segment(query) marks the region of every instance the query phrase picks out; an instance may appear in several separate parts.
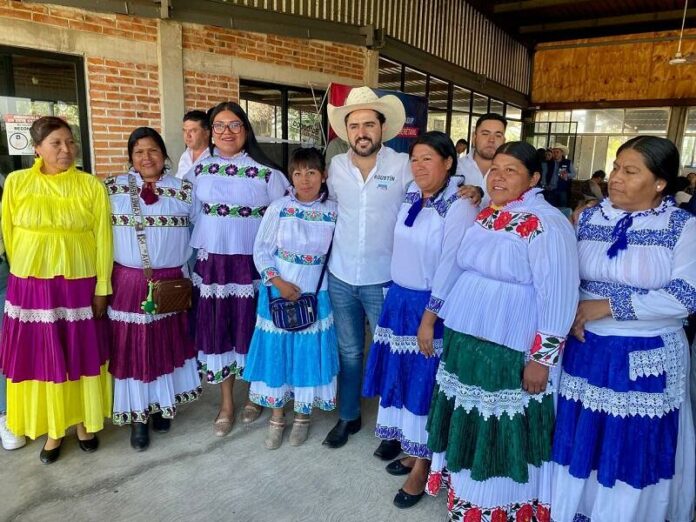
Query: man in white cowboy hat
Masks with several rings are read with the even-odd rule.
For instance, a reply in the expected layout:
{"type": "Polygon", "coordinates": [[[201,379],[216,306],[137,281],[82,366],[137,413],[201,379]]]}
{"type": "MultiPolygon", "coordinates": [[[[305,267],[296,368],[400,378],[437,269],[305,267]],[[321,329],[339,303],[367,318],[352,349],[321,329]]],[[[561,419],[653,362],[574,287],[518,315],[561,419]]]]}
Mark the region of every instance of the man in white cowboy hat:
{"type": "Polygon", "coordinates": [[[556,143],[551,147],[552,155],[552,159],[549,163],[544,181],[545,187],[545,195],[548,201],[553,205],[557,207],[568,207],[571,182],[575,175],[571,160],[566,158],[569,151],[567,147],[560,143],[556,143]]]}
{"type": "MultiPolygon", "coordinates": [[[[328,184],[330,195],[338,202],[338,215],[329,267],[328,283],[339,346],[340,370],[338,377],[339,403],[339,420],[323,443],[332,448],[342,447],[350,436],[361,429],[360,396],[361,392],[365,338],[364,324],[366,317],[373,334],[378,321],[384,298],[384,289],[391,279],[390,270],[394,229],[398,212],[408,186],[412,179],[409,157],[381,144],[400,133],[406,117],[402,102],[394,95],[379,97],[369,86],[351,89],[344,106],[328,105],[329,123],[338,136],[349,144],[350,150],[333,158],[329,167],[328,184]]],[[[399,441],[383,441],[375,452],[376,456],[389,461],[401,452],[399,441]]],[[[475,189],[467,186],[459,193],[479,199],[475,189]]]]}

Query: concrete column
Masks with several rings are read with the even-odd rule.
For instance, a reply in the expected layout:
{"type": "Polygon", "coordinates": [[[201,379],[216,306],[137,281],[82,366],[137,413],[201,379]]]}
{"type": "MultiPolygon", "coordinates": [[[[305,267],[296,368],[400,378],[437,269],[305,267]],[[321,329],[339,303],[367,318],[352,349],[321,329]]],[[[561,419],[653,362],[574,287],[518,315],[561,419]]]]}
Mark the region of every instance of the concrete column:
{"type": "Polygon", "coordinates": [[[671,106],[667,135],[667,138],[671,140],[677,147],[681,154],[684,134],[686,121],[686,115],[688,111],[688,107],[682,106],[671,106]]]}
{"type": "Polygon", "coordinates": [[[379,64],[379,51],[367,50],[366,55],[364,77],[364,85],[374,88],[378,88],[379,64]]]}
{"type": "Polygon", "coordinates": [[[159,20],[157,51],[159,71],[159,85],[161,112],[162,135],[172,162],[172,168],[176,169],[179,159],[185,148],[181,131],[182,121],[185,109],[184,96],[184,83],[182,33],[182,27],[180,23],[168,20],[159,20]]]}

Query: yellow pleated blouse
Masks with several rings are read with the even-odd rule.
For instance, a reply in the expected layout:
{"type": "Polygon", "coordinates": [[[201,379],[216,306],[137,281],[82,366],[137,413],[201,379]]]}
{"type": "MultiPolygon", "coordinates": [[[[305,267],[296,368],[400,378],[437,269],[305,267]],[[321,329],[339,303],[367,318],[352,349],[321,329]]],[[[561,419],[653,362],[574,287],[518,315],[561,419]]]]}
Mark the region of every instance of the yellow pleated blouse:
{"type": "Polygon", "coordinates": [[[50,279],[57,276],[73,279],[97,276],[96,295],[107,295],[111,293],[111,275],[113,260],[113,248],[110,204],[105,186],[97,177],[77,170],[74,166],[62,173],[47,175],[41,172],[42,161],[39,157],[31,168],[13,172],[8,176],[3,190],[1,227],[11,273],[22,278],[31,277],[50,279]]]}

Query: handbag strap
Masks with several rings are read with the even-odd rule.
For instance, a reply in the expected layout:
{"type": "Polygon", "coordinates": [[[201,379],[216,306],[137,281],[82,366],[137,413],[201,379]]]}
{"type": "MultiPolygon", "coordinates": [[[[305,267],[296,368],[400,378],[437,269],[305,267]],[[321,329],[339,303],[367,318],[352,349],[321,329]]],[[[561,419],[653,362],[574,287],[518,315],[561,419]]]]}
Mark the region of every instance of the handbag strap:
{"type": "MultiPolygon", "coordinates": [[[[325,257],[320,276],[315,292],[314,291],[315,295],[319,293],[320,288],[321,288],[328,264],[328,260],[332,249],[333,243],[333,233],[332,235],[331,241],[325,257]]],[[[270,285],[266,286],[269,302],[272,300],[270,285]]]]}
{"type": "Polygon", "coordinates": [[[153,272],[147,246],[144,222],[139,201],[140,197],[137,186],[135,177],[132,173],[128,173],[128,183],[132,209],[135,219],[135,229],[137,241],[143,265],[143,269],[145,276],[148,281],[152,279],[153,272]]]}

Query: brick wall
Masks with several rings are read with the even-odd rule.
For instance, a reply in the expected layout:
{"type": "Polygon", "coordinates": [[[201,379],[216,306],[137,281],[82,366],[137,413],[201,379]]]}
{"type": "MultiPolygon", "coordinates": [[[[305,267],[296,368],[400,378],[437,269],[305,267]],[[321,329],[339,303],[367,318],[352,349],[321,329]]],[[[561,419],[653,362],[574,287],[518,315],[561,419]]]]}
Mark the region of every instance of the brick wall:
{"type": "Polygon", "coordinates": [[[365,60],[364,50],[355,46],[312,40],[283,37],[258,33],[231,30],[209,26],[204,26],[193,24],[183,24],[183,50],[194,50],[242,58],[270,64],[287,66],[303,70],[310,70],[360,81],[364,78],[365,60]]]}
{"type": "Polygon", "coordinates": [[[52,26],[121,37],[133,40],[153,42],[157,41],[157,20],[118,15],[101,14],[44,4],[26,4],[18,1],[6,0],[0,0],[0,17],[31,21],[52,26]]]}
{"type": "Polygon", "coordinates": [[[122,173],[127,160],[127,138],[136,127],[149,126],[161,131],[160,106],[157,66],[116,61],[93,57],[88,57],[87,64],[89,87],[90,109],[92,117],[92,136],[95,160],[94,172],[100,176],[122,173]]]}
{"type": "Polygon", "coordinates": [[[193,71],[184,70],[184,79],[185,105],[186,111],[194,109],[206,110],[220,102],[230,100],[237,101],[239,94],[239,82],[237,77],[230,75],[215,75],[193,71]]]}

